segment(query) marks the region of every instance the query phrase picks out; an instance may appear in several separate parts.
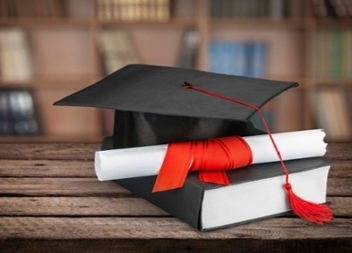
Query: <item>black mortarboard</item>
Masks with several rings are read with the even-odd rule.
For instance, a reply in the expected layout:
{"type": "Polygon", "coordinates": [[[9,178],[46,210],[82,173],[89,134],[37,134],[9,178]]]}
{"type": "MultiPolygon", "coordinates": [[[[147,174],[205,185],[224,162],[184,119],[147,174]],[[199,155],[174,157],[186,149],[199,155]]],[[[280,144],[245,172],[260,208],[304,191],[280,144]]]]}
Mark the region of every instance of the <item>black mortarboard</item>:
{"type": "Polygon", "coordinates": [[[129,65],[111,74],[94,84],[86,88],[55,102],[55,105],[84,106],[111,109],[115,110],[114,147],[128,147],[159,144],[180,141],[205,139],[209,138],[236,135],[251,135],[256,133],[249,119],[257,110],[242,105],[233,103],[192,90],[183,88],[184,82],[209,90],[249,103],[257,107],[261,107],[272,98],[291,87],[299,86],[294,82],[274,81],[247,77],[218,74],[202,71],[168,67],[145,65],[129,65]]]}

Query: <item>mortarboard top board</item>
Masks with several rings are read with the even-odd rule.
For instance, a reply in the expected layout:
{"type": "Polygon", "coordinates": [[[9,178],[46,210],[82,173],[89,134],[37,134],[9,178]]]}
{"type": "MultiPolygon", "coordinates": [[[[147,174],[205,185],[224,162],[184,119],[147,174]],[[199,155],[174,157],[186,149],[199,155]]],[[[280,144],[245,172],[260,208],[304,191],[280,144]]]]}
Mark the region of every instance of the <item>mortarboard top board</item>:
{"type": "Polygon", "coordinates": [[[234,135],[250,135],[256,132],[248,120],[256,111],[252,108],[237,104],[202,93],[183,88],[184,82],[249,103],[260,108],[271,99],[287,89],[298,86],[297,82],[288,82],[212,73],[203,71],[150,65],[132,64],[120,69],[95,83],[54,103],[55,105],[81,106],[102,108],[115,110],[114,142],[116,147],[127,147],[158,144],[178,141],[193,140],[234,135]]]}

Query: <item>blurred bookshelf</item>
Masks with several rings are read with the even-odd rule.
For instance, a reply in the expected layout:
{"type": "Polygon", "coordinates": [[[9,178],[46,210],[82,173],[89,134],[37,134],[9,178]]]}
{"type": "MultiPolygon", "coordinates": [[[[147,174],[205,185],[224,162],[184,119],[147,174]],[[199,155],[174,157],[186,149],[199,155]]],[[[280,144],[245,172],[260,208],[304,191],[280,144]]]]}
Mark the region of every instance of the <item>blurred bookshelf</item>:
{"type": "Polygon", "coordinates": [[[100,109],[53,106],[55,101],[91,84],[115,70],[129,63],[140,63],[190,68],[215,72],[297,82],[301,85],[279,96],[263,108],[273,132],[293,131],[314,128],[324,128],[330,141],[352,141],[351,125],[352,45],[352,1],[282,0],[107,0],[0,0],[0,90],[7,90],[0,94],[1,113],[0,124],[7,124],[13,113],[5,97],[13,90],[29,94],[33,102],[33,112],[39,129],[31,134],[0,132],[0,142],[100,142],[103,137],[110,134],[111,112],[100,109]],[[242,60],[236,63],[233,59],[242,60]]]}

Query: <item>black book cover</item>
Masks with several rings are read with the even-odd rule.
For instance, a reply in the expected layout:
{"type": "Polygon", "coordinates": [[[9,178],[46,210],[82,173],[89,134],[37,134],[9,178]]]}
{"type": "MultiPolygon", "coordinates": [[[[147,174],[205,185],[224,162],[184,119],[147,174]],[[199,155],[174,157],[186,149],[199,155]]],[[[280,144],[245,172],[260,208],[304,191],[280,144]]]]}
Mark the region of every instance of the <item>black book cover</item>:
{"type": "MultiPolygon", "coordinates": [[[[119,180],[114,180],[114,182],[120,185],[133,193],[155,205],[197,229],[202,230],[200,215],[203,199],[204,191],[222,187],[217,185],[200,182],[196,173],[190,173],[187,178],[184,187],[179,189],[162,192],[151,193],[155,182],[156,176],[123,179],[119,180]]],[[[229,178],[232,185],[283,175],[281,164],[277,161],[272,163],[260,164],[252,165],[246,168],[228,171],[229,178]]],[[[314,157],[312,158],[299,159],[284,162],[290,171],[290,174],[308,170],[316,169],[321,167],[330,165],[331,161],[323,157],[314,157]]],[[[109,149],[113,148],[113,142],[112,138],[106,138],[103,143],[102,149],[109,149]]],[[[227,224],[229,226],[235,224],[227,224]]]]}

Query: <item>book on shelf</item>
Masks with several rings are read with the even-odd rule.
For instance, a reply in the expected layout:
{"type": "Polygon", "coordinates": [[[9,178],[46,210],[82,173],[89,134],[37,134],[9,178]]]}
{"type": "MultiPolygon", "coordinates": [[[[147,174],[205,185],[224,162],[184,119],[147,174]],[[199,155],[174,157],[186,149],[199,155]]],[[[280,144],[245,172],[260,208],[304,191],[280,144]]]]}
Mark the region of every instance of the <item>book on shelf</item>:
{"type": "Polygon", "coordinates": [[[350,112],[350,108],[348,105],[347,96],[345,91],[340,89],[334,88],[318,89],[314,95],[315,104],[315,108],[316,122],[317,126],[325,129],[328,140],[339,141],[350,140],[352,137],[352,132],[351,125],[352,121],[350,112]]]}
{"type": "MultiPolygon", "coordinates": [[[[259,78],[264,78],[266,74],[266,68],[268,55],[268,44],[263,41],[217,41],[219,40],[210,42],[209,51],[209,68],[210,72],[259,78]]],[[[275,101],[271,101],[261,109],[263,109],[264,116],[268,123],[271,129],[275,129],[275,101]]],[[[250,119],[256,127],[263,130],[263,126],[258,114],[253,115],[250,119]]]]}
{"type": "Polygon", "coordinates": [[[25,30],[18,28],[5,28],[0,30],[0,78],[5,81],[26,81],[31,79],[34,75],[34,67],[31,47],[28,34],[25,30]]]}
{"type": "Polygon", "coordinates": [[[115,29],[107,30],[102,30],[97,33],[97,38],[98,46],[103,64],[104,68],[104,74],[106,75],[111,73],[129,64],[138,63],[141,61],[138,53],[131,36],[128,31],[115,29]]]}
{"type": "Polygon", "coordinates": [[[313,60],[313,77],[320,79],[337,80],[351,80],[352,76],[352,30],[348,29],[322,29],[316,31],[313,38],[312,42],[313,54],[312,58],[313,60]]]}
{"type": "Polygon", "coordinates": [[[32,91],[22,88],[18,88],[0,87],[0,135],[20,136],[37,135],[41,134],[41,128],[38,115],[37,109],[35,105],[35,101],[33,96],[32,91]]]}
{"type": "Polygon", "coordinates": [[[260,77],[265,77],[266,72],[267,58],[268,46],[266,42],[262,41],[228,41],[214,40],[210,42],[208,52],[209,50],[209,71],[216,73],[220,73],[227,74],[244,76],[262,78],[260,77]]]}
{"type": "Polygon", "coordinates": [[[332,79],[339,79],[342,77],[341,74],[342,55],[343,53],[341,49],[342,49],[342,35],[341,31],[337,30],[332,30],[331,33],[331,62],[330,75],[332,79]]]}
{"type": "Polygon", "coordinates": [[[287,1],[283,0],[253,0],[249,1],[245,0],[211,0],[210,7],[210,15],[213,17],[253,17],[255,18],[260,17],[281,18],[285,16],[287,6],[286,8],[287,1]]]}
{"type": "Polygon", "coordinates": [[[290,17],[303,17],[305,13],[305,5],[306,1],[304,0],[285,0],[285,16],[290,17]]]}
{"type": "Polygon", "coordinates": [[[313,12],[316,17],[321,18],[348,18],[352,17],[352,5],[351,1],[347,0],[314,0],[313,3],[313,12]]]}
{"type": "Polygon", "coordinates": [[[14,17],[19,18],[50,18],[61,17],[66,16],[66,4],[65,6],[66,1],[62,0],[0,0],[0,17],[6,18],[10,18],[14,17]]]}
{"type": "Polygon", "coordinates": [[[186,28],[183,35],[182,40],[180,53],[178,65],[179,67],[184,68],[192,69],[196,67],[196,60],[199,42],[200,38],[199,32],[196,28],[190,27],[192,28],[186,28]]]}
{"type": "Polygon", "coordinates": [[[135,22],[165,22],[171,19],[171,0],[132,0],[128,1],[120,0],[96,0],[97,12],[97,18],[102,22],[106,21],[135,22]]]}
{"type": "MultiPolygon", "coordinates": [[[[134,45],[131,35],[127,31],[123,30],[103,30],[98,32],[97,37],[98,47],[100,52],[103,69],[103,76],[107,75],[129,64],[137,63],[141,62],[141,60],[134,45]]],[[[104,121],[103,122],[103,134],[106,135],[112,134],[112,129],[111,125],[114,120],[114,113],[110,110],[104,109],[102,113],[104,121]]]]}
{"type": "Polygon", "coordinates": [[[209,47],[209,70],[210,72],[226,74],[243,76],[245,73],[246,62],[245,47],[245,43],[241,41],[220,41],[211,41],[209,47]]]}

